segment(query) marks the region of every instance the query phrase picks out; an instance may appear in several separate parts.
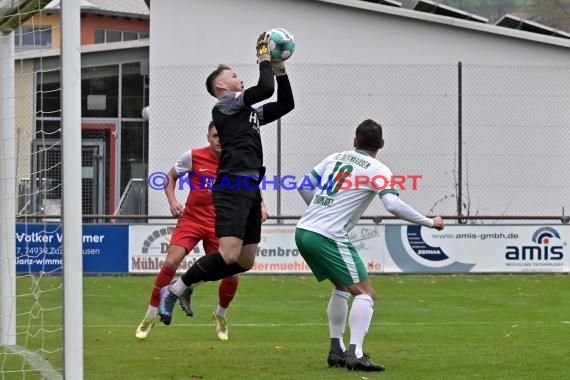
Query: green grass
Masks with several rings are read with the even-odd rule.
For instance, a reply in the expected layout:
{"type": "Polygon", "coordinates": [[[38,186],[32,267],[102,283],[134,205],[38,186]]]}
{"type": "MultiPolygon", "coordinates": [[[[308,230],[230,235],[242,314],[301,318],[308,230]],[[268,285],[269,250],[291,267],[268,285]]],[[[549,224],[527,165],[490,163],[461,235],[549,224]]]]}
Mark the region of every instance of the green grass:
{"type": "MultiPolygon", "coordinates": [[[[230,310],[230,342],[220,342],[215,337],[211,315],[217,301],[217,283],[200,285],[193,299],[196,317],[186,318],[177,305],[172,326],[157,324],[146,341],[135,340],[134,330],[145,314],[153,276],[89,277],[84,278],[84,379],[221,379],[225,378],[250,379],[555,379],[570,379],[570,275],[527,275],[395,275],[373,276],[372,280],[378,293],[372,325],[365,341],[365,349],[373,359],[385,365],[387,369],[384,373],[350,373],[344,369],[328,368],[325,361],[329,342],[326,309],[331,289],[329,283],[318,283],[310,276],[242,276],[237,296],[230,310]]],[[[45,278],[40,283],[45,289],[58,288],[60,278],[45,278]]],[[[61,368],[61,352],[49,356],[54,366],[61,368]]],[[[60,336],[57,332],[49,335],[44,344],[53,345],[60,336]]],[[[50,326],[62,319],[51,315],[44,323],[50,326]]],[[[44,298],[55,297],[55,292],[49,292],[44,298]]],[[[19,284],[19,288],[29,288],[29,284],[19,284]]],[[[24,302],[19,301],[20,310],[24,310],[24,302]]],[[[9,359],[2,368],[7,368],[9,359]]]]}

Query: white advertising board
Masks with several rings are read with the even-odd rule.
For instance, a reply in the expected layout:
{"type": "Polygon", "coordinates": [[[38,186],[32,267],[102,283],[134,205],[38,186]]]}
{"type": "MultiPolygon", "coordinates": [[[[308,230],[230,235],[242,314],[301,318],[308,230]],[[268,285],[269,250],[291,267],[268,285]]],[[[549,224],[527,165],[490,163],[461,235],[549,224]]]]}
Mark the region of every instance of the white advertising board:
{"type": "MultiPolygon", "coordinates": [[[[453,225],[440,232],[434,230],[411,225],[373,225],[359,224],[352,231],[350,237],[370,273],[471,273],[556,272],[570,272],[570,258],[567,245],[570,237],[570,225],[545,225],[453,225]]],[[[250,273],[274,273],[311,274],[310,270],[297,249],[294,237],[295,225],[264,225],[255,264],[250,273]]],[[[129,273],[157,273],[165,259],[173,225],[134,225],[129,227],[129,273]]],[[[183,272],[205,252],[200,244],[187,257],[178,270],[183,272]]]]}
{"type": "Polygon", "coordinates": [[[442,232],[410,225],[386,225],[385,230],[385,241],[388,254],[384,263],[384,272],[425,273],[509,272],[568,272],[570,268],[570,261],[567,245],[570,235],[570,226],[563,225],[553,226],[521,225],[490,225],[486,226],[470,225],[460,225],[448,226],[442,232]]]}
{"type": "MultiPolygon", "coordinates": [[[[175,225],[131,225],[129,228],[129,253],[128,257],[129,265],[129,273],[150,274],[154,274],[158,273],[166,258],[168,246],[170,242],[171,234],[174,229],[175,225]]],[[[178,273],[183,273],[200,257],[205,253],[200,243],[196,248],[189,253],[183,261],[178,269],[178,273]]]]}
{"type": "MultiPolygon", "coordinates": [[[[310,269],[301,256],[295,244],[295,225],[290,226],[264,226],[262,230],[261,242],[257,252],[256,263],[252,269],[252,273],[311,273],[310,269]]],[[[360,253],[362,258],[370,273],[378,273],[382,271],[382,250],[384,246],[382,237],[383,227],[378,225],[362,226],[359,225],[354,228],[350,235],[351,240],[360,253]]]]}

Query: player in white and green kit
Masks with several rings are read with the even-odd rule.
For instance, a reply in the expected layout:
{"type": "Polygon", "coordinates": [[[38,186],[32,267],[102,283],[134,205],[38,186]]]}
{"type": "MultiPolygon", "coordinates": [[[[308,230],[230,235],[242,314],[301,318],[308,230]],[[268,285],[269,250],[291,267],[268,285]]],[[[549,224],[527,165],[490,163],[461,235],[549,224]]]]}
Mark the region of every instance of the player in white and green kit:
{"type": "Polygon", "coordinates": [[[385,367],[372,361],[363,352],[363,342],[372,318],[375,295],[375,291],[369,280],[367,271],[357,251],[348,238],[350,232],[372,200],[379,195],[387,210],[403,220],[438,230],[443,229],[444,224],[441,217],[428,218],[400,200],[390,169],[375,158],[379,149],[383,148],[382,129],[377,122],[367,119],[357,127],[354,145],[356,149],[333,154],[313,168],[310,175],[313,186],[302,185],[299,192],[309,207],[298,223],[295,238],[298,249],[318,280],[330,280],[335,287],[327,308],[331,345],[327,360],[329,366],[346,366],[348,370],[382,371],[385,367]],[[347,351],[343,339],[347,317],[350,331],[350,343],[347,351]],[[354,298],[349,314],[348,303],[351,294],[354,298]]]}

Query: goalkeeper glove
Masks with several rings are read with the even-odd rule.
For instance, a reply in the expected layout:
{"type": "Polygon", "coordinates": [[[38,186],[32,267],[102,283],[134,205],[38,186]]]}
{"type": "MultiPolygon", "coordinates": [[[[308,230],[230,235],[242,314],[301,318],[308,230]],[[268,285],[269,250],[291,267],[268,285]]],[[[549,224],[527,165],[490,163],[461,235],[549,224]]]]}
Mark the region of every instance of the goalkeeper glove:
{"type": "Polygon", "coordinates": [[[276,77],[277,76],[282,76],[286,74],[286,70],[285,68],[284,61],[282,60],[274,60],[272,61],[271,62],[273,71],[276,77]]]}
{"type": "Polygon", "coordinates": [[[270,33],[264,32],[264,33],[260,34],[256,44],[256,50],[257,60],[259,64],[263,61],[269,61],[270,59],[269,44],[270,37],[270,33]]]}

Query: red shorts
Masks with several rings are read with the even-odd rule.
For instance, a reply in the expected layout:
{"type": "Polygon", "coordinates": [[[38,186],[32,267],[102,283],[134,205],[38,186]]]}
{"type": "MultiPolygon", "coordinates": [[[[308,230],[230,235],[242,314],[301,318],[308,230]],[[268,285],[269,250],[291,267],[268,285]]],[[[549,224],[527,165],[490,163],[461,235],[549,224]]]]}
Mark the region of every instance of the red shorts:
{"type": "Polygon", "coordinates": [[[200,221],[183,215],[179,220],[171,236],[170,244],[184,247],[189,253],[202,240],[205,252],[206,253],[210,253],[218,250],[218,241],[215,232],[215,225],[214,221],[208,222],[200,221]]]}

